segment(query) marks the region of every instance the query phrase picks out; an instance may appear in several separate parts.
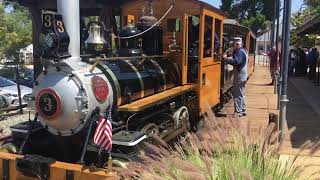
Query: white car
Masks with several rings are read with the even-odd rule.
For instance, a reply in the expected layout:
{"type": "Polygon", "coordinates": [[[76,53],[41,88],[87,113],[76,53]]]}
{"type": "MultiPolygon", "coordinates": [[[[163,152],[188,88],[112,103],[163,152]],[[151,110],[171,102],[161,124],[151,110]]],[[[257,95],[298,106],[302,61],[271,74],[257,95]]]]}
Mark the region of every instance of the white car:
{"type": "MultiPolygon", "coordinates": [[[[3,101],[5,100],[6,107],[3,109],[8,110],[14,109],[18,107],[19,107],[19,100],[18,95],[17,84],[12,81],[2,77],[0,77],[0,95],[3,101]]],[[[28,95],[32,94],[32,89],[28,87],[21,85],[20,84],[22,105],[26,105],[27,103],[24,99],[23,97],[28,95]]],[[[3,102],[2,104],[4,104],[3,102]]],[[[1,108],[0,110],[1,112],[1,108]]]]}
{"type": "Polygon", "coordinates": [[[1,95],[0,96],[0,112],[2,108],[3,109],[6,108],[9,106],[6,100],[5,96],[1,95]]]}

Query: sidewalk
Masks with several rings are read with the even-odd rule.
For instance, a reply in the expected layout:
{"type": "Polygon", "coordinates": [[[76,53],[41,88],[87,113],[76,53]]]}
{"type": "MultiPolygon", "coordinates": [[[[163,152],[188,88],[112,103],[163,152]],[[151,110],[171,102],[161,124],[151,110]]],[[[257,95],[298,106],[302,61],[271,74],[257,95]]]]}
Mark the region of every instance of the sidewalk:
{"type": "MultiPolygon", "coordinates": [[[[291,128],[295,127],[297,129],[291,134],[286,136],[280,152],[280,160],[284,162],[290,158],[294,158],[295,156],[300,150],[302,144],[309,140],[313,142],[320,139],[320,86],[316,86],[306,78],[289,78],[288,87],[288,97],[290,101],[287,105],[287,115],[286,132],[291,128]]],[[[240,118],[241,124],[250,122],[252,135],[254,139],[259,131],[260,127],[266,128],[268,124],[269,113],[279,114],[277,107],[277,96],[274,92],[274,87],[266,85],[271,82],[268,66],[263,62],[267,62],[260,57],[256,59],[261,63],[256,62],[255,72],[250,78],[246,86],[247,110],[248,116],[240,118]]],[[[301,153],[296,162],[303,164],[305,167],[303,170],[303,176],[307,179],[312,174],[320,171],[320,152],[318,152],[313,156],[309,156],[308,150],[301,153]]],[[[222,111],[224,112],[233,113],[233,103],[231,100],[222,111]]],[[[320,175],[315,177],[320,179],[320,175]]]]}
{"type": "MultiPolygon", "coordinates": [[[[302,144],[308,140],[313,141],[319,141],[320,133],[320,95],[319,97],[320,87],[316,86],[310,81],[306,78],[302,77],[294,78],[289,78],[288,89],[288,97],[290,101],[287,106],[287,129],[294,127],[297,129],[284,140],[284,144],[282,152],[284,154],[292,154],[296,153],[302,144]]],[[[320,152],[314,154],[320,157],[320,152]]]]}
{"type": "MultiPolygon", "coordinates": [[[[261,128],[264,129],[268,127],[269,123],[269,114],[272,113],[278,114],[277,105],[277,96],[274,92],[274,86],[266,85],[271,82],[271,79],[268,67],[263,65],[261,62],[259,66],[256,62],[255,70],[254,74],[250,76],[249,80],[246,85],[246,96],[247,116],[243,117],[239,119],[242,125],[250,124],[250,130],[252,139],[253,138],[257,137],[259,132],[261,132],[261,128]]],[[[231,100],[225,106],[222,110],[222,114],[233,114],[234,110],[233,105],[233,101],[231,100]]]]}
{"type": "MultiPolygon", "coordinates": [[[[311,157],[308,150],[300,152],[301,145],[303,145],[307,140],[311,140],[313,142],[316,140],[320,140],[320,105],[320,87],[316,86],[311,82],[305,78],[290,78],[288,82],[288,97],[290,101],[287,105],[287,121],[285,129],[285,139],[280,149],[279,160],[285,164],[288,159],[297,158],[296,165],[300,166],[304,165],[302,174],[306,179],[316,172],[320,172],[320,151],[317,152],[311,157]],[[294,127],[297,129],[292,133],[288,135],[288,130],[294,127]]],[[[250,128],[245,130],[250,132],[250,138],[254,139],[259,137],[259,133],[263,132],[263,129],[267,128],[269,124],[269,114],[274,113],[279,115],[279,111],[277,107],[278,94],[274,94],[274,86],[270,86],[268,85],[271,81],[269,69],[262,57],[257,58],[254,74],[252,74],[246,86],[246,93],[247,115],[238,119],[243,128],[250,128]],[[245,125],[250,124],[249,127],[245,125]]],[[[228,102],[221,111],[222,115],[234,113],[233,101],[228,102]]],[[[218,116],[217,120],[221,122],[228,122],[228,117],[218,116]]],[[[311,177],[314,179],[320,179],[320,174],[311,177]]],[[[202,135],[207,134],[204,131],[202,135]]]]}
{"type": "MultiPolygon", "coordinates": [[[[306,78],[302,77],[290,77],[288,84],[288,97],[290,101],[287,105],[287,129],[295,127],[296,129],[295,131],[284,139],[284,143],[281,152],[280,160],[284,162],[290,158],[294,158],[295,156],[300,150],[302,144],[309,140],[313,142],[315,141],[319,141],[320,133],[320,98],[319,93],[320,87],[314,84],[306,78]]],[[[298,157],[297,162],[303,164],[305,167],[303,171],[303,174],[306,179],[311,175],[316,172],[320,172],[320,153],[319,151],[312,156],[308,154],[309,150],[305,150],[307,151],[300,152],[300,156],[298,157]]],[[[320,179],[320,175],[315,176],[311,179],[320,179]]]]}

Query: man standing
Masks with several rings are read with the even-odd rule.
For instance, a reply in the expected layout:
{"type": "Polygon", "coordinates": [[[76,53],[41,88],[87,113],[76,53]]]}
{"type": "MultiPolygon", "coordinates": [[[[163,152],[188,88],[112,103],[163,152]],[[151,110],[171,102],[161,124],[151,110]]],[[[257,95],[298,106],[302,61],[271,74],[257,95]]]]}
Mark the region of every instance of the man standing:
{"type": "Polygon", "coordinates": [[[271,51],[268,54],[270,61],[270,76],[271,74],[272,82],[268,85],[273,85],[275,81],[276,76],[274,75],[277,73],[279,73],[279,60],[278,60],[281,55],[280,54],[276,49],[276,47],[273,47],[271,51]]]}
{"type": "Polygon", "coordinates": [[[271,79],[272,79],[272,82],[267,85],[273,85],[275,81],[275,74],[278,73],[279,73],[279,60],[278,60],[281,55],[280,54],[276,49],[276,47],[273,47],[268,54],[262,53],[261,54],[269,57],[270,61],[269,67],[271,79]]]}
{"type": "Polygon", "coordinates": [[[309,54],[307,55],[309,67],[309,78],[310,80],[314,80],[316,76],[316,70],[319,57],[319,52],[318,54],[317,48],[313,48],[309,54]]]}
{"type": "Polygon", "coordinates": [[[234,67],[233,95],[235,112],[235,116],[238,115],[238,117],[244,116],[246,115],[245,110],[246,112],[245,97],[245,86],[248,76],[247,67],[248,61],[248,57],[247,53],[243,47],[242,49],[242,38],[238,37],[235,37],[234,40],[233,44],[234,48],[233,56],[229,57],[225,54],[224,53],[223,57],[226,62],[234,67]]]}

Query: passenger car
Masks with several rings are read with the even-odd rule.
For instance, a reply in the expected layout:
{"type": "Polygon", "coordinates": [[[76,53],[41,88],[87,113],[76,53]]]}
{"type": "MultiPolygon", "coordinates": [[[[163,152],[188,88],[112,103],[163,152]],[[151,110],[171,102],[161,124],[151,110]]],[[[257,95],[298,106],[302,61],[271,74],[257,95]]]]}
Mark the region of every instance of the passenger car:
{"type": "MultiPolygon", "coordinates": [[[[19,107],[19,99],[18,95],[17,84],[14,82],[8,79],[1,77],[0,78],[0,94],[2,101],[6,101],[1,104],[6,104],[3,106],[7,109],[13,109],[19,107]]],[[[20,84],[22,103],[22,105],[26,105],[27,103],[24,99],[23,101],[23,97],[32,93],[32,89],[28,87],[21,85],[20,84]]]]}

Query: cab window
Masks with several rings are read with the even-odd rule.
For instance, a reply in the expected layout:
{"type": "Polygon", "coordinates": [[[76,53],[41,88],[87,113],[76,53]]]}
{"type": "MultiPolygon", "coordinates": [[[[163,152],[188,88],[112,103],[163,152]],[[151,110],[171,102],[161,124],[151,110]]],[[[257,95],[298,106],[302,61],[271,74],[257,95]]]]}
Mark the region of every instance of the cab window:
{"type": "Polygon", "coordinates": [[[204,59],[206,57],[212,57],[212,42],[213,26],[213,17],[207,16],[205,16],[205,20],[204,33],[204,48],[203,55],[204,59]]]}

